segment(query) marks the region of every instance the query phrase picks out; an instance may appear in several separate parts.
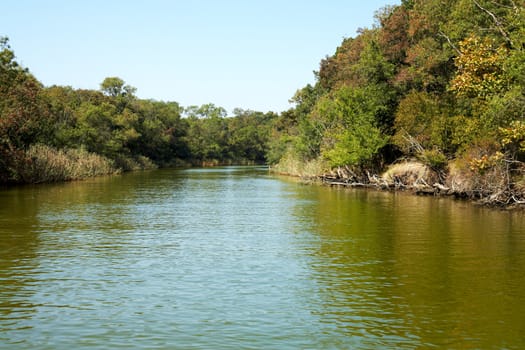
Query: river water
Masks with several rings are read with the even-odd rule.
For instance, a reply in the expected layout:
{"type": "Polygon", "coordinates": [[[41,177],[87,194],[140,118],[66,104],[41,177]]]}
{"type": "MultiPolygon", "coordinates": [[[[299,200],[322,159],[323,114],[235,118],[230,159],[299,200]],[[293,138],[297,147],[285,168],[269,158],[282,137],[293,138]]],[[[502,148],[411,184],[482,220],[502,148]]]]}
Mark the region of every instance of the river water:
{"type": "Polygon", "coordinates": [[[19,187],[0,190],[0,349],[407,349],[436,348],[525,349],[525,214],[484,209],[465,202],[374,191],[341,189],[308,185],[270,175],[265,167],[227,167],[221,168],[147,171],[70,183],[19,187]]]}

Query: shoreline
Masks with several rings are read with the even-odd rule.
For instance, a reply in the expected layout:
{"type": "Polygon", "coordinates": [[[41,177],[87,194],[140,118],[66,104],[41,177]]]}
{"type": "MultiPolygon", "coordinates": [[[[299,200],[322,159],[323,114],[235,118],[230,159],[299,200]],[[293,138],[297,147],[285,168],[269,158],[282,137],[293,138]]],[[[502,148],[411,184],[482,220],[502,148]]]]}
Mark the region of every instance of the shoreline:
{"type": "Polygon", "coordinates": [[[470,188],[470,179],[463,178],[453,170],[438,172],[419,162],[408,161],[403,163],[397,163],[390,165],[386,171],[381,174],[363,170],[357,173],[347,167],[334,169],[330,171],[315,175],[310,174],[306,175],[269,168],[270,172],[280,175],[299,178],[303,183],[334,187],[364,189],[393,192],[402,192],[418,196],[448,197],[455,200],[463,200],[473,204],[501,210],[510,210],[525,211],[525,200],[521,199],[525,194],[514,189],[506,188],[498,188],[494,186],[497,190],[493,191],[483,191],[470,188]]]}

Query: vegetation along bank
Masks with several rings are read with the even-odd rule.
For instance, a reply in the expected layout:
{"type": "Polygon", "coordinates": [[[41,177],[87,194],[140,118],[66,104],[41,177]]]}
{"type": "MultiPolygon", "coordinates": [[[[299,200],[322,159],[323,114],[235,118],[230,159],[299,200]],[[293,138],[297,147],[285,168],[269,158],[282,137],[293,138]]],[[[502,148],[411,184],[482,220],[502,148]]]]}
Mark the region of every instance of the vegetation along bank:
{"type": "Polygon", "coordinates": [[[452,194],[498,205],[525,204],[525,0],[403,0],[400,5],[384,7],[376,12],[376,24],[343,41],[334,53],[321,61],[313,83],[299,89],[292,99],[294,107],[279,114],[237,109],[229,117],[225,110],[212,104],[184,108],[177,103],[138,99],[133,88],[117,77],[106,78],[98,91],[57,86],[45,87],[26,69],[18,64],[6,38],[0,41],[0,183],[59,181],[153,166],[268,163],[276,171],[330,182],[400,189],[412,188],[417,192],[452,194]]]}
{"type": "Polygon", "coordinates": [[[320,175],[325,181],[395,188],[412,188],[419,192],[450,193],[492,204],[508,206],[525,203],[525,8],[525,1],[451,0],[405,0],[400,5],[383,8],[376,13],[376,27],[361,30],[355,38],[346,38],[332,55],[321,61],[315,84],[300,89],[293,98],[295,108],[280,115],[280,123],[273,128],[274,137],[269,152],[271,161],[277,162],[276,171],[310,177],[320,175]]]}

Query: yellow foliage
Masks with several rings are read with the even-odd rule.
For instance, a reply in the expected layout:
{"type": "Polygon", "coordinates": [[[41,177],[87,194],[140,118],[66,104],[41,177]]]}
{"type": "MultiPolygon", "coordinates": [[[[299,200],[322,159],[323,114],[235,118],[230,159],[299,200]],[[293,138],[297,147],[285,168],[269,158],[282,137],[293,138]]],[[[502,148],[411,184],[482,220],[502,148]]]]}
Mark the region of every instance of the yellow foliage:
{"type": "Polygon", "coordinates": [[[504,154],[500,152],[496,152],[492,155],[484,155],[479,158],[475,158],[470,161],[470,170],[474,172],[481,173],[487,170],[492,168],[501,163],[504,158],[504,154]]]}
{"type": "Polygon", "coordinates": [[[503,146],[508,146],[514,144],[518,145],[520,151],[525,152],[525,123],[521,121],[513,121],[510,126],[511,127],[505,128],[500,128],[500,132],[503,136],[501,141],[503,146]]]}
{"type": "Polygon", "coordinates": [[[456,76],[451,82],[450,89],[460,96],[481,97],[485,97],[490,94],[499,91],[503,88],[505,81],[503,74],[503,64],[508,54],[508,50],[502,46],[497,47],[495,41],[489,37],[481,38],[473,35],[460,42],[460,50],[461,54],[455,58],[455,64],[458,69],[456,76]]]}

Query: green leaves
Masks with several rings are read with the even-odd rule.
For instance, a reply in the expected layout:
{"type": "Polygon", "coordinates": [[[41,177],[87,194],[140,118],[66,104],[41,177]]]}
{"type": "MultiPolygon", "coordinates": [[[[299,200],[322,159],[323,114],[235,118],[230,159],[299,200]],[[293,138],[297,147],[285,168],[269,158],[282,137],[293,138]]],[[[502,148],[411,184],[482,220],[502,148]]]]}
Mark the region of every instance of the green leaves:
{"type": "Polygon", "coordinates": [[[186,109],[186,113],[190,115],[188,119],[189,126],[187,134],[184,139],[187,144],[193,161],[197,163],[242,163],[253,162],[260,163],[266,160],[266,152],[269,147],[270,126],[277,115],[270,113],[265,114],[253,111],[238,109],[234,110],[235,116],[231,117],[221,117],[226,114],[225,109],[208,104],[199,107],[195,106],[186,109]]]}
{"type": "Polygon", "coordinates": [[[382,90],[374,86],[361,88],[342,87],[329,96],[323,97],[319,102],[313,116],[318,128],[322,130],[323,137],[321,147],[321,155],[328,160],[331,166],[350,165],[361,165],[372,159],[387,142],[388,137],[382,133],[377,122],[377,117],[386,107],[385,95],[382,90]]]}
{"type": "Polygon", "coordinates": [[[103,93],[109,96],[114,97],[127,97],[129,98],[134,97],[134,93],[135,93],[137,89],[129,85],[125,85],[125,81],[120,78],[116,77],[106,77],[100,86],[103,93]]]}
{"type": "Polygon", "coordinates": [[[293,115],[295,123],[287,126],[287,136],[282,129],[273,131],[282,141],[281,148],[272,143],[272,159],[280,154],[284,157],[291,155],[304,162],[315,159],[325,159],[332,167],[344,165],[368,166],[396,155],[415,157],[436,169],[443,169],[452,157],[461,157],[477,145],[489,142],[505,149],[512,149],[515,156],[525,153],[520,127],[515,121],[525,119],[525,8],[522,1],[456,0],[403,0],[400,6],[388,7],[378,14],[379,25],[371,29],[361,29],[356,37],[344,39],[334,54],[322,60],[315,85],[308,85],[298,91],[292,100],[297,105],[286,115],[293,115]],[[496,142],[501,137],[502,143],[496,142]]]}

